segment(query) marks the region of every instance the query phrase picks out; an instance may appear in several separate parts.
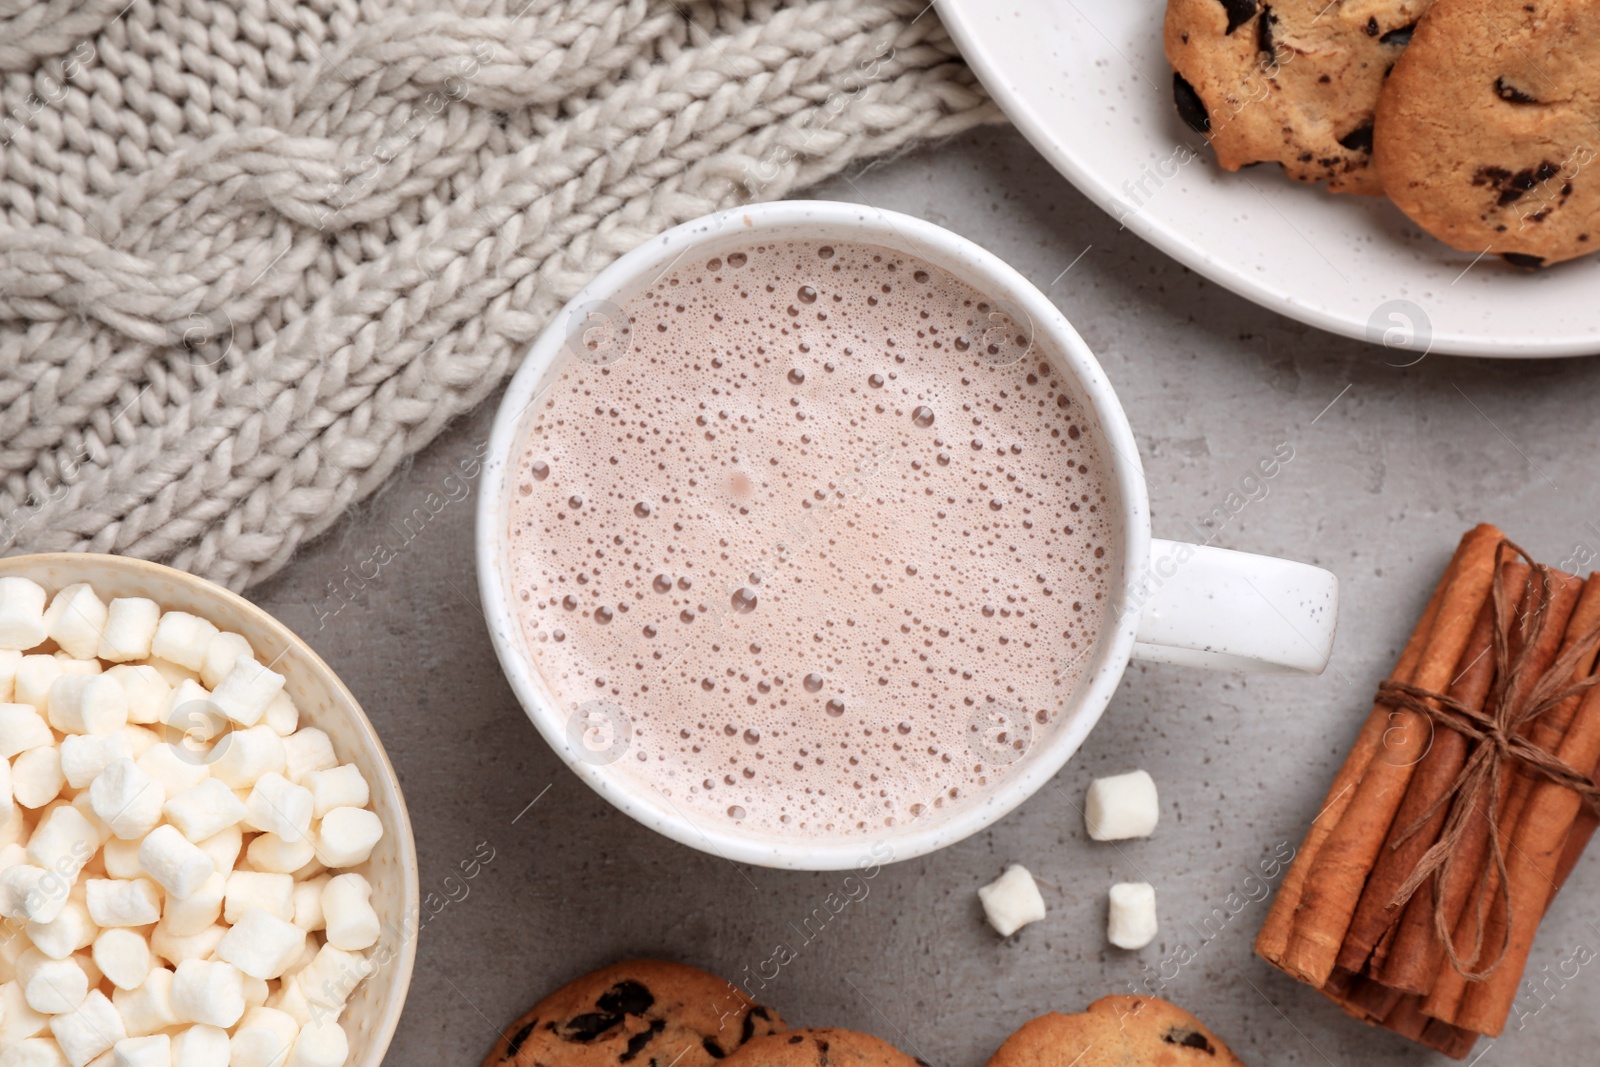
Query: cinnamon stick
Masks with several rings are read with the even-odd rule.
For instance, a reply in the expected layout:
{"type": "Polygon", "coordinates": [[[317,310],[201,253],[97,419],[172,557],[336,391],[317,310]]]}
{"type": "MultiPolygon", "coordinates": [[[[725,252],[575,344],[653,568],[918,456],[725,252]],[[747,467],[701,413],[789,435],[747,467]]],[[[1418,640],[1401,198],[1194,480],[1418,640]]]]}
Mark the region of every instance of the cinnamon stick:
{"type": "MultiPolygon", "coordinates": [[[[1403,912],[1392,906],[1393,897],[1426,852],[1437,841],[1449,811],[1441,801],[1466,760],[1468,743],[1464,735],[1451,730],[1435,728],[1432,746],[1419,764],[1394,819],[1388,847],[1383,849],[1369,878],[1337,960],[1340,967],[1359,972],[1365,969],[1379,942],[1394,927],[1403,912]],[[1427,822],[1403,841],[1396,839],[1426,816],[1427,822]]],[[[1447,695],[1481,711],[1494,677],[1496,661],[1493,652],[1495,613],[1491,597],[1481,607],[1447,695]]],[[[1502,566],[1502,580],[1508,588],[1520,588],[1529,569],[1519,561],[1509,561],[1502,566]]],[[[1420,995],[1428,990],[1400,985],[1389,974],[1374,968],[1386,984],[1420,995]]]]}
{"type": "MultiPolygon", "coordinates": [[[[1376,701],[1350,752],[1330,786],[1318,815],[1314,818],[1293,861],[1278,890],[1254,946],[1257,954],[1275,965],[1281,960],[1289,941],[1306,876],[1324,841],[1344,814],[1369,763],[1380,748],[1388,725],[1390,706],[1376,701]]],[[[1468,542],[1463,538],[1429,600],[1420,619],[1404,646],[1389,678],[1399,681],[1412,682],[1415,670],[1449,584],[1459,569],[1459,562],[1468,542]]]]}
{"type": "MultiPolygon", "coordinates": [[[[1556,887],[1555,878],[1565,850],[1566,841],[1583,804],[1579,794],[1546,778],[1534,784],[1512,838],[1517,845],[1507,857],[1506,899],[1513,902],[1508,923],[1509,943],[1500,965],[1486,980],[1468,987],[1455,1023],[1494,1037],[1501,1033],[1519,988],[1538,926],[1556,887]]],[[[1600,690],[1591,689],[1584,695],[1571,726],[1555,754],[1568,765],[1590,769],[1600,758],[1600,690]]],[[[1505,932],[1491,930],[1488,937],[1505,932]]],[[[1593,658],[1586,665],[1592,672],[1593,658]]]]}
{"type": "MultiPolygon", "coordinates": [[[[1279,965],[1289,973],[1320,988],[1333,969],[1362,890],[1431,733],[1423,716],[1406,708],[1389,712],[1389,726],[1383,736],[1381,757],[1374,754],[1346,812],[1324,842],[1307,875],[1289,943],[1279,965]]],[[[1415,673],[1413,684],[1434,691],[1448,685],[1493,578],[1497,546],[1504,535],[1490,524],[1481,524],[1465,536],[1457,572],[1450,582],[1415,673]]]]}

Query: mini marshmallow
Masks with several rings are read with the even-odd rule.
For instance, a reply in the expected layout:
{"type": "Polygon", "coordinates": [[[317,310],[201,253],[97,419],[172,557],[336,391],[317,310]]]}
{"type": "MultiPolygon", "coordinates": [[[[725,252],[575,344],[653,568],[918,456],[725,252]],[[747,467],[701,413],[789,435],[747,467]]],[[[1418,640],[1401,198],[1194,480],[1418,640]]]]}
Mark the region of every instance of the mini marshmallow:
{"type": "Polygon", "coordinates": [[[70,734],[61,741],[61,763],[63,775],[70,786],[77,791],[88,787],[107,765],[119,759],[131,760],[132,754],[128,738],[121,731],[107,734],[70,734]]]}
{"type": "Polygon", "coordinates": [[[1133,950],[1143,948],[1155,938],[1158,928],[1154,887],[1148,883],[1119,883],[1112,886],[1109,892],[1109,904],[1107,938],[1114,945],[1120,948],[1133,950]]]}
{"type": "Polygon", "coordinates": [[[17,863],[0,870],[0,913],[10,919],[22,922],[51,922],[60,914],[67,902],[70,885],[51,872],[39,866],[27,863],[17,863]]]}
{"type": "Polygon", "coordinates": [[[113,598],[108,605],[106,618],[95,654],[99,659],[117,663],[147,659],[150,655],[152,642],[160,616],[160,607],[152,600],[136,597],[113,598]]]}
{"type": "Polygon", "coordinates": [[[365,861],[383,834],[381,819],[373,812],[362,808],[338,807],[329,811],[322,820],[317,835],[316,855],[320,862],[331,868],[352,867],[365,861]]]}
{"type": "Polygon", "coordinates": [[[312,963],[299,972],[295,980],[309,1003],[333,1010],[335,1015],[341,1010],[358,984],[374,970],[373,965],[364,956],[324,944],[318,951],[312,963]]]}
{"type": "Polygon", "coordinates": [[[293,875],[318,857],[316,847],[310,835],[295,842],[289,842],[275,834],[263,833],[254,838],[246,849],[246,858],[251,867],[258,871],[281,873],[293,875]]]}
{"type": "Polygon", "coordinates": [[[174,826],[164,825],[158,827],[143,840],[138,856],[140,865],[149,876],[175,898],[185,899],[200,889],[216,870],[209,856],[190,841],[174,826]]]}
{"type": "Polygon", "coordinates": [[[96,657],[100,644],[102,631],[108,617],[108,608],[88,584],[78,583],[63,588],[55,595],[43,617],[48,636],[63,650],[76,659],[88,660],[96,657]]]}
{"type": "Polygon", "coordinates": [[[221,916],[226,888],[226,877],[220,872],[212,874],[200,888],[185,899],[171,898],[166,903],[161,921],[171,933],[179,937],[191,936],[200,933],[216,923],[221,916]]]}
{"type": "Polygon", "coordinates": [[[40,654],[23,655],[19,664],[14,681],[13,694],[15,702],[29,704],[42,714],[46,713],[50,689],[56,679],[64,673],[61,661],[52,655],[40,654]]]}
{"type": "Polygon", "coordinates": [[[305,998],[297,980],[287,975],[279,984],[279,988],[270,995],[265,1005],[284,1012],[296,1020],[301,1026],[305,1026],[316,1018],[326,1015],[326,1011],[319,1006],[314,1006],[305,998]]]}
{"type": "Polygon", "coordinates": [[[115,1067],[172,1067],[171,1038],[166,1034],[155,1034],[150,1036],[125,1038],[114,1045],[115,1067]]]}
{"type": "Polygon", "coordinates": [[[125,663],[114,666],[105,672],[104,677],[115,680],[123,689],[128,703],[128,722],[136,724],[153,724],[161,721],[161,715],[170,699],[171,687],[154,668],[146,664],[130,664],[125,663]]]}
{"type": "Polygon", "coordinates": [[[284,1067],[299,1032],[299,1023],[286,1013],[265,1007],[255,1007],[248,1011],[231,1037],[229,1067],[284,1067]]]}
{"type": "Polygon", "coordinates": [[[272,700],[283,689],[285,677],[256,662],[250,655],[239,655],[232,668],[218,684],[214,694],[215,701],[228,717],[243,726],[253,726],[260,722],[272,700]]]}
{"type": "Polygon", "coordinates": [[[132,880],[108,879],[90,879],[86,882],[88,911],[95,923],[103,928],[146,926],[157,922],[161,917],[161,899],[154,883],[146,877],[132,880]]]}
{"type": "Polygon", "coordinates": [[[58,1015],[73,1012],[82,1004],[90,989],[88,976],[75,960],[69,958],[60,960],[47,959],[32,968],[24,987],[24,995],[30,1007],[41,1014],[58,1015]]]}
{"type": "MultiPolygon", "coordinates": [[[[76,793],[69,802],[95,831],[96,843],[97,848],[112,837],[110,828],[93,810],[90,793],[87,789],[76,793]]],[[[99,862],[98,855],[90,858],[89,864],[96,866],[99,862]]]]}
{"type": "Polygon", "coordinates": [[[21,703],[2,703],[0,707],[0,759],[8,759],[28,750],[54,744],[54,736],[45,720],[31,704],[21,703]]]}
{"type": "Polygon", "coordinates": [[[57,798],[66,783],[61,767],[60,750],[52,745],[28,749],[17,756],[11,767],[14,802],[26,808],[38,810],[57,798]]]}
{"type": "Polygon", "coordinates": [[[27,937],[43,955],[53,959],[65,959],[80,949],[91,944],[99,932],[97,924],[92,920],[85,901],[77,898],[76,887],[59,914],[50,921],[29,923],[26,928],[27,937]]]}
{"type": "Polygon", "coordinates": [[[225,876],[233,870],[243,846],[242,826],[235,824],[197,843],[198,847],[212,859],[215,869],[225,876]]]}
{"type": "Polygon", "coordinates": [[[286,757],[286,777],[297,784],[308,785],[307,778],[313,773],[325,771],[337,767],[339,762],[330,739],[324,731],[313,727],[306,727],[283,739],[286,757]]]}
{"type": "Polygon", "coordinates": [[[219,923],[194,934],[180,936],[172,932],[164,922],[157,924],[150,934],[151,949],[159,957],[175,966],[192,959],[208,959],[213,955],[217,946],[228,929],[219,923]]]}
{"type": "Polygon", "coordinates": [[[180,1020],[227,1028],[238,1022],[244,1012],[242,973],[228,962],[188,959],[178,965],[172,986],[172,1006],[180,1020]]]}
{"type": "Polygon", "coordinates": [[[22,577],[0,577],[0,649],[13,650],[28,650],[44,642],[48,636],[44,618],[47,595],[45,590],[32,580],[22,577]]]}
{"type": "Polygon", "coordinates": [[[139,756],[136,761],[139,768],[162,786],[164,794],[170,798],[194,787],[210,775],[209,767],[187,751],[169,743],[158,743],[139,756]]]}
{"type": "MultiPolygon", "coordinates": [[[[281,736],[287,736],[294,733],[298,727],[299,711],[286,691],[280,691],[268,705],[261,721],[281,736]]],[[[0,690],[0,696],[4,696],[3,690],[0,690]]]]}
{"type": "Polygon", "coordinates": [[[180,611],[169,611],[162,615],[152,640],[151,655],[155,658],[169,661],[197,673],[203,668],[207,650],[211,641],[219,632],[218,628],[206,619],[180,611]]]}
{"type": "Polygon", "coordinates": [[[229,1035],[221,1028],[203,1025],[189,1026],[172,1037],[172,1067],[228,1067],[231,1052],[229,1035]]]}
{"type": "Polygon", "coordinates": [[[275,772],[269,772],[257,780],[245,805],[249,813],[247,824],[255,829],[275,834],[291,843],[303,840],[309,830],[314,810],[314,799],[311,791],[275,772]]]}
{"type": "Polygon", "coordinates": [[[172,970],[157,966],[151,969],[141,984],[133,990],[114,989],[112,996],[114,1004],[123,1020],[128,1036],[142,1036],[155,1033],[176,1025],[179,1021],[170,1002],[174,975],[172,970]]]}
{"type": "Polygon", "coordinates": [[[21,664],[22,655],[21,651],[0,648],[0,703],[8,703],[12,701],[16,673],[21,664]]]}
{"type": "Polygon", "coordinates": [[[27,1003],[22,986],[17,980],[0,983],[0,1048],[4,1048],[14,1042],[33,1037],[44,1032],[49,1022],[49,1018],[33,1010],[27,1003]]]}
{"type": "Polygon", "coordinates": [[[211,776],[191,788],[169,798],[163,806],[163,811],[170,824],[192,842],[203,840],[240,822],[248,813],[246,807],[223,782],[211,776]]]}
{"type": "Polygon", "coordinates": [[[243,991],[247,1014],[251,1009],[264,1006],[271,992],[270,986],[267,980],[261,979],[246,975],[243,980],[243,991]]]}
{"type": "Polygon", "coordinates": [[[161,736],[152,729],[130,723],[119,732],[128,740],[132,758],[136,759],[149,749],[162,740],[161,736]]]}
{"type": "Polygon", "coordinates": [[[334,1018],[324,1018],[303,1025],[296,1039],[290,1056],[285,1067],[342,1067],[349,1055],[348,1037],[334,1018]]]}
{"type": "Polygon", "coordinates": [[[294,912],[292,920],[296,926],[308,932],[313,932],[325,929],[326,923],[322,901],[322,895],[332,876],[323,876],[294,883],[293,900],[294,912]]]}
{"type": "Polygon", "coordinates": [[[122,1019],[110,1000],[98,990],[92,990],[83,1000],[79,1007],[71,1013],[54,1016],[50,1021],[49,1026],[71,1067],[86,1067],[89,1061],[112,1048],[115,1043],[127,1036],[122,1019]]]}
{"type": "Polygon", "coordinates": [[[61,669],[62,674],[97,675],[102,674],[104,669],[97,659],[78,659],[63,651],[57,651],[53,655],[61,669]]]}
{"type": "Polygon", "coordinates": [[[117,681],[102,674],[91,675],[64,672],[51,683],[47,708],[47,717],[52,727],[64,733],[79,734],[108,734],[119,730],[127,723],[128,705],[126,692],[117,681]]]}
{"type": "Polygon", "coordinates": [[[106,841],[102,848],[101,859],[107,875],[113,878],[129,879],[142,877],[146,874],[138,858],[143,839],[132,839],[126,840],[114,837],[106,841]]]}
{"type": "Polygon", "coordinates": [[[1030,873],[1021,865],[1011,864],[1000,878],[978,890],[978,895],[987,919],[993,928],[1003,937],[1009,937],[1024,925],[1043,919],[1047,913],[1044,901],[1030,873]]]}
{"type": "Polygon", "coordinates": [[[282,773],[287,765],[283,739],[264,724],[236,730],[220,738],[215,749],[215,757],[210,765],[211,775],[234,789],[249,789],[262,775],[273,772],[282,773]]]}
{"type": "Polygon", "coordinates": [[[366,878],[356,872],[332,877],[323,892],[322,907],[325,918],[327,942],[338,948],[353,951],[369,948],[378,942],[380,931],[379,917],[370,902],[372,887],[366,878]]]}
{"type": "Polygon", "coordinates": [[[26,851],[29,862],[52,871],[69,881],[74,880],[101,844],[98,830],[76,809],[70,806],[59,806],[50,810],[41,820],[27,844],[26,851]]]}
{"type": "Polygon", "coordinates": [[[126,927],[102,930],[93,942],[92,957],[104,976],[118,989],[133,990],[143,983],[150,972],[153,960],[147,940],[140,934],[126,927]]]}
{"type": "Polygon", "coordinates": [[[0,822],[9,820],[14,810],[14,795],[11,771],[11,765],[4,760],[0,760],[0,822]]]}
{"type": "Polygon", "coordinates": [[[291,874],[251,871],[235,871],[227,877],[224,904],[224,921],[232,926],[250,909],[262,910],[284,921],[291,921],[294,917],[294,894],[296,883],[291,874]]]}
{"type": "Polygon", "coordinates": [[[173,686],[160,713],[160,721],[182,737],[174,737],[173,742],[186,752],[198,757],[208,754],[212,742],[217,741],[228,729],[225,718],[214,702],[211,692],[195,680],[183,679],[173,686]]]}
{"type": "MultiPolygon", "coordinates": [[[[9,817],[0,818],[0,856],[4,855],[3,850],[11,845],[22,845],[31,833],[33,825],[32,813],[19,806],[10,813],[9,817]]],[[[0,861],[0,870],[7,864],[0,861]]]]}
{"type": "Polygon", "coordinates": [[[1156,785],[1150,775],[1141,769],[1128,773],[1094,780],[1088,790],[1085,808],[1086,829],[1093,840],[1107,841],[1149,837],[1156,828],[1159,817],[1159,803],[1156,785]]]}
{"type": "Polygon", "coordinates": [[[29,1038],[13,1043],[0,1041],[0,1067],[69,1067],[57,1043],[51,1038],[29,1038]]]}
{"type": "Polygon", "coordinates": [[[165,792],[160,784],[138,767],[133,759],[124,757],[110,762],[91,783],[89,789],[90,803],[96,815],[105,823],[116,838],[123,839],[143,838],[160,823],[165,801],[165,792]]]}
{"type": "Polygon", "coordinates": [[[253,659],[253,650],[247,639],[236,633],[224,631],[217,634],[207,646],[205,659],[199,670],[202,683],[208,688],[214,690],[233,668],[239,656],[253,659]]]}
{"type": "Polygon", "coordinates": [[[200,682],[199,673],[167,660],[153,657],[145,661],[145,664],[155,670],[158,674],[170,688],[174,688],[186,680],[200,682]]]}
{"type": "Polygon", "coordinates": [[[250,908],[243,913],[223,937],[216,950],[216,957],[232,964],[245,974],[259,979],[274,979],[280,977],[292,962],[297,960],[305,944],[306,934],[297,927],[259,908],[250,908]]]}

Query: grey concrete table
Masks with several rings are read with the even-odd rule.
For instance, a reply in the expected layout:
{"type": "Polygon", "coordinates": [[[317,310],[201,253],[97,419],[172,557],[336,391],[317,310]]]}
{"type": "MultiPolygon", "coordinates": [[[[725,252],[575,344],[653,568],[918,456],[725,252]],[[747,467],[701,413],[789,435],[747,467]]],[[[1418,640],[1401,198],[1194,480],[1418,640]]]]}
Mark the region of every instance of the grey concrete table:
{"type": "MultiPolygon", "coordinates": [[[[1256,961],[1249,948],[1267,907],[1226,902],[1279,846],[1296,845],[1456,539],[1471,523],[1491,519],[1549,563],[1600,552],[1600,494],[1596,490],[1600,361],[1500,362],[1431,357],[1407,370],[1384,365],[1385,352],[1276,317],[1203,280],[1115,226],[1008,129],[987,129],[829,183],[815,193],[928,217],[991,248],[1037,282],[1076,324],[1120,391],[1144,453],[1157,535],[1181,537],[1273,449],[1287,442],[1294,459],[1218,532],[1215,544],[1306,559],[1339,573],[1344,607],[1333,664],[1319,679],[1251,678],[1136,664],[1089,742],[1052,784],[991,830],[933,856],[884,868],[841,914],[805,925],[843,876],[742,869],[659,838],[614,810],[559,764],[524,716],[498,671],[475,595],[471,497],[450,502],[426,523],[356,602],[318,621],[328,586],[383,542],[405,541],[398,525],[432,492],[450,498],[449,472],[487,438],[493,402],[461,423],[253,597],[305,635],[362,699],[396,764],[414,817],[423,890],[453,898],[421,934],[415,979],[390,1064],[475,1066],[510,1020],[559,982],[622,957],[657,953],[731,976],[756,972],[782,942],[796,954],[763,992],[793,1022],[870,1030],[940,1067],[976,1067],[1020,1023],[1047,1010],[1069,1011],[1145,980],[1184,942],[1198,954],[1161,991],[1208,1022],[1252,1065],[1449,1062],[1345,1018],[1335,1006],[1256,961]],[[1163,821],[1154,839],[1117,845],[1089,842],[1075,806],[1092,776],[1145,766],[1162,787],[1163,821]],[[1025,862],[1041,880],[1049,917],[1003,942],[984,925],[974,891],[1011,861],[1025,862]],[[1148,880],[1157,886],[1162,934],[1140,953],[1109,949],[1104,938],[1106,887],[1118,880],[1148,880]],[[493,859],[462,884],[458,865],[492,849],[493,859]]],[[[1523,1002],[1522,1028],[1479,1048],[1483,1063],[1587,1064],[1600,1038],[1600,965],[1523,1002]]],[[[1536,971],[1600,948],[1600,861],[1583,861],[1541,931],[1530,965],[1536,971]]]]}

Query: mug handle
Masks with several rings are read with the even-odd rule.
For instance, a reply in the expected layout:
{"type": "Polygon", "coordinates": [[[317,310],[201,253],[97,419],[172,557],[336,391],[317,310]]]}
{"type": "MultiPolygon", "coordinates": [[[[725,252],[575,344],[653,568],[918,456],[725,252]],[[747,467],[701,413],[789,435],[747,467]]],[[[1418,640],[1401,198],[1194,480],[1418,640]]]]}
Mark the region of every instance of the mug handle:
{"type": "Polygon", "coordinates": [[[1213,669],[1258,673],[1322,673],[1330,659],[1337,621],[1338,579],[1331,571],[1274,557],[1152,538],[1150,558],[1142,580],[1142,599],[1133,655],[1136,659],[1213,669]]]}

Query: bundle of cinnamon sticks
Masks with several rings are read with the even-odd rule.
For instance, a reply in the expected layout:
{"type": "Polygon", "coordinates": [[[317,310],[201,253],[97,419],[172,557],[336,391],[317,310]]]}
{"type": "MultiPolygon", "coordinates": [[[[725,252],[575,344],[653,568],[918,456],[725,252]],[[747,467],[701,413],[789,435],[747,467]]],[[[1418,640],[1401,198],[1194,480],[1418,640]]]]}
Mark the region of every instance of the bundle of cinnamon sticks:
{"type": "Polygon", "coordinates": [[[1492,525],[1479,525],[1462,539],[1287,874],[1255,946],[1264,960],[1321,990],[1351,1014],[1462,1059],[1481,1035],[1498,1036],[1508,1021],[1540,920],[1596,829],[1593,780],[1600,772],[1600,689],[1595,671],[1600,634],[1600,583],[1532,564],[1492,525]]]}

